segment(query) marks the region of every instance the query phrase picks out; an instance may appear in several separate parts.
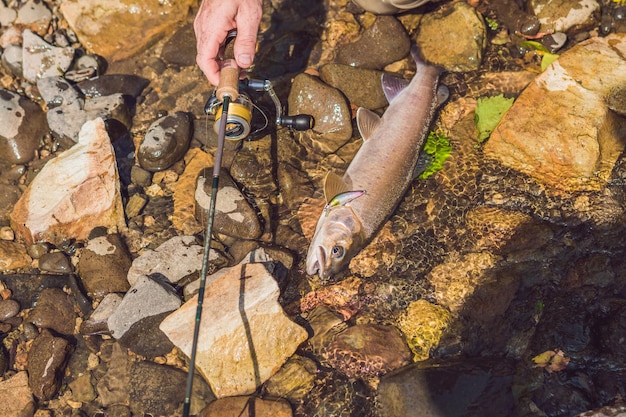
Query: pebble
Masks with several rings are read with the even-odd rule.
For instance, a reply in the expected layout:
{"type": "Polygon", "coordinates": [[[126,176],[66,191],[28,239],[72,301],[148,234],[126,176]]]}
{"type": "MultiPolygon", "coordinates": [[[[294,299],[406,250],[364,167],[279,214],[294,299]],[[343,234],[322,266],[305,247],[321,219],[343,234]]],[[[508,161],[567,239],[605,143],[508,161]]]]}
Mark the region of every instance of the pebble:
{"type": "Polygon", "coordinates": [[[43,253],[39,258],[39,268],[43,271],[50,272],[65,273],[69,273],[73,271],[73,267],[70,262],[69,258],[62,252],[43,253]]]}
{"type": "Polygon", "coordinates": [[[41,140],[48,131],[45,114],[37,104],[9,90],[0,89],[0,161],[9,164],[18,164],[30,162],[35,156],[41,140]]]}
{"type": "Polygon", "coordinates": [[[17,77],[23,77],[23,50],[21,46],[17,45],[8,45],[2,53],[1,60],[3,66],[10,71],[10,73],[17,77]]]}
{"type": "Polygon", "coordinates": [[[43,242],[39,242],[28,246],[27,251],[29,255],[30,256],[34,259],[38,259],[42,257],[43,255],[48,253],[50,250],[50,248],[48,244],[43,242]]]}
{"type": "Polygon", "coordinates": [[[132,258],[122,238],[119,234],[110,234],[97,237],[88,240],[85,247],[81,252],[78,258],[77,270],[83,284],[88,293],[93,297],[100,298],[110,293],[123,292],[127,291],[130,287],[126,278],[127,274],[132,262],[132,258]]]}
{"type": "Polygon", "coordinates": [[[20,310],[20,306],[18,302],[14,300],[9,299],[5,300],[6,299],[0,299],[0,321],[3,321],[9,318],[16,316],[20,310]]]}
{"type": "Polygon", "coordinates": [[[137,165],[133,165],[131,169],[131,181],[132,183],[143,187],[147,187],[151,185],[152,181],[152,173],[149,171],[144,169],[137,165]]]}
{"type": "Polygon", "coordinates": [[[70,47],[56,47],[49,44],[30,30],[26,29],[23,33],[23,75],[26,80],[32,83],[36,83],[38,79],[53,76],[58,76],[59,72],[64,73],[68,70],[74,58],[74,49],[70,47]]]}
{"type": "Polygon", "coordinates": [[[74,304],[69,295],[59,288],[45,288],[40,294],[34,309],[31,310],[28,315],[28,321],[36,325],[40,328],[44,328],[51,329],[59,333],[66,335],[70,335],[74,334],[77,315],[74,309],[74,304]]]}
{"type": "Polygon", "coordinates": [[[345,45],[338,50],[336,62],[339,63],[366,69],[382,70],[387,65],[406,57],[409,52],[410,46],[410,40],[404,28],[397,19],[391,16],[378,16],[373,24],[368,28],[363,31],[360,37],[356,42],[345,45]]]}
{"type": "MultiPolygon", "coordinates": [[[[256,211],[247,200],[226,170],[222,168],[215,205],[214,220],[214,232],[220,233],[241,239],[258,239],[263,231],[256,211]]],[[[211,203],[213,168],[208,168],[201,171],[198,177],[195,194],[196,206],[196,219],[202,224],[207,224],[211,203]]]]}
{"type": "Polygon", "coordinates": [[[162,313],[150,316],[142,319],[136,322],[126,331],[122,337],[118,339],[120,344],[134,352],[149,359],[153,359],[159,356],[164,356],[174,348],[173,344],[159,328],[160,323],[172,312],[168,311],[162,313]]]}
{"type": "Polygon", "coordinates": [[[49,330],[44,329],[41,333],[34,341],[28,353],[28,363],[27,368],[30,388],[36,397],[44,401],[52,399],[57,393],[61,386],[68,355],[71,353],[72,347],[68,341],[63,338],[53,336],[49,330]]]}
{"type": "Polygon", "coordinates": [[[189,114],[181,111],[162,117],[151,124],[146,134],[140,144],[137,151],[137,159],[142,168],[152,172],[162,171],[170,167],[181,159],[187,151],[189,146],[192,135],[192,123],[189,114]]]}
{"type": "Polygon", "coordinates": [[[12,8],[5,6],[4,2],[0,2],[0,26],[4,28],[11,27],[13,23],[17,17],[17,11],[12,8]]]}
{"type": "Polygon", "coordinates": [[[104,74],[92,79],[85,80],[76,84],[76,86],[82,93],[85,97],[92,98],[120,94],[137,99],[149,84],[149,80],[139,76],[131,74],[104,74]]]}

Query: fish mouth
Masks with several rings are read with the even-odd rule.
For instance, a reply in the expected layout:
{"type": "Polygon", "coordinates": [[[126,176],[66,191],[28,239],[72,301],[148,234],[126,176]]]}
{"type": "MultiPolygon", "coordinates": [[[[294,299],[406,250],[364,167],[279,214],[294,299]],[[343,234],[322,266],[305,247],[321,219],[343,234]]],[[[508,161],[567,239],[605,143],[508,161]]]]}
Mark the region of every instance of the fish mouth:
{"type": "Polygon", "coordinates": [[[307,271],[308,275],[315,275],[316,273],[322,277],[326,274],[325,267],[325,261],[326,257],[324,248],[322,246],[318,246],[315,255],[315,260],[312,264],[308,266],[307,271]]]}

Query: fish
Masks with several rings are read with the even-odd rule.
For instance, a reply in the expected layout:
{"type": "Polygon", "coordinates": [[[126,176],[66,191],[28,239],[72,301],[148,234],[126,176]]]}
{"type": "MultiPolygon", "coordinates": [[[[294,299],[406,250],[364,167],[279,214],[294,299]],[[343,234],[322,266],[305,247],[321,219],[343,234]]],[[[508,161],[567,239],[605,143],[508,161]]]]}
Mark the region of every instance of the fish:
{"type": "Polygon", "coordinates": [[[342,271],[359,251],[367,245],[392,214],[416,175],[421,148],[430,131],[430,126],[438,107],[446,99],[445,86],[438,85],[442,68],[423,61],[418,46],[413,46],[410,52],[417,65],[416,73],[410,82],[385,72],[382,77],[382,86],[389,105],[382,117],[364,107],[357,110],[357,126],[364,141],[342,176],[329,171],[324,180],[324,192],[327,203],[319,219],[307,253],[306,272],[311,276],[317,274],[324,279],[328,279],[342,271]]]}

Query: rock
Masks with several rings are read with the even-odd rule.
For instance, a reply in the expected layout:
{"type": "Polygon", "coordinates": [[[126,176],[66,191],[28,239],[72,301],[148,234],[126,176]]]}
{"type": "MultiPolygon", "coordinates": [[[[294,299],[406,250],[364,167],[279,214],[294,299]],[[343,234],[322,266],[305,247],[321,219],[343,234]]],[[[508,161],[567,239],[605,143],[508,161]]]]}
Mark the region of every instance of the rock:
{"type": "Polygon", "coordinates": [[[2,53],[1,62],[3,67],[7,69],[10,73],[17,77],[23,77],[23,54],[22,47],[18,45],[8,45],[2,53]]]}
{"type": "Polygon", "coordinates": [[[626,121],[608,109],[606,102],[611,91],[626,83],[626,62],[623,57],[626,50],[626,37],[622,35],[611,35],[604,38],[593,38],[578,44],[563,54],[525,89],[499,123],[485,146],[485,154],[516,170],[529,175],[545,185],[561,190],[592,190],[603,186],[610,176],[615,162],[625,147],[622,139],[614,133],[626,128],[626,121]]]}
{"type": "Polygon", "coordinates": [[[68,385],[72,393],[72,400],[80,402],[89,402],[93,401],[96,397],[96,392],[91,382],[92,377],[90,373],[86,373],[76,377],[72,382],[71,381],[68,385]]]}
{"type": "Polygon", "coordinates": [[[188,149],[192,135],[192,123],[189,114],[181,111],[170,115],[164,116],[151,124],[145,136],[138,147],[137,155],[137,159],[140,165],[145,169],[152,172],[162,171],[168,168],[178,161],[184,156],[188,149]]]}
{"type": "MultiPolygon", "coordinates": [[[[127,278],[128,282],[133,286],[140,276],[157,275],[165,279],[171,283],[176,283],[182,279],[201,270],[204,253],[204,248],[196,240],[194,236],[175,236],[162,244],[154,250],[146,250],[138,257],[134,259],[131,266],[128,271],[127,278]]],[[[219,259],[219,254],[212,249],[208,261],[215,261],[219,259]]]]}
{"type": "Polygon", "coordinates": [[[338,63],[366,69],[381,70],[387,65],[406,57],[410,49],[410,40],[402,24],[395,18],[391,16],[378,16],[373,24],[363,31],[359,39],[355,42],[343,46],[338,50],[336,61],[338,63]]]}
{"type": "MultiPolygon", "coordinates": [[[[246,199],[226,170],[222,169],[219,177],[218,190],[215,203],[214,221],[213,232],[223,234],[241,239],[255,239],[260,237],[262,230],[257,213],[246,199]]],[[[195,194],[196,206],[196,219],[202,224],[207,224],[211,203],[213,169],[206,168],[199,173],[195,194]]]]}
{"type": "Polygon", "coordinates": [[[34,395],[41,400],[49,400],[53,398],[60,389],[68,356],[71,353],[72,347],[65,339],[53,336],[50,331],[44,329],[41,333],[34,341],[28,354],[28,364],[27,369],[29,377],[29,385],[34,395]]]}
{"type": "Polygon", "coordinates": [[[368,109],[377,109],[385,107],[388,103],[382,88],[381,78],[383,73],[380,71],[357,68],[347,65],[329,63],[320,68],[320,78],[326,83],[344,93],[348,99],[350,103],[358,107],[364,107],[368,109]]]}
{"type": "Polygon", "coordinates": [[[484,50],[486,46],[487,35],[484,20],[477,10],[465,2],[456,2],[452,6],[441,8],[434,12],[425,15],[421,21],[415,43],[420,47],[423,56],[427,61],[441,66],[449,71],[464,72],[477,70],[481,64],[484,50]],[[447,47],[441,48],[442,33],[446,34],[445,42],[447,47]]]}
{"type": "Polygon", "coordinates": [[[5,184],[0,184],[0,224],[9,224],[9,217],[13,207],[18,200],[21,194],[19,187],[15,185],[5,184]]]}
{"type": "Polygon", "coordinates": [[[104,296],[104,297],[90,316],[82,322],[80,330],[81,334],[94,334],[107,333],[109,332],[108,323],[107,324],[109,318],[117,308],[123,299],[122,295],[115,293],[110,293],[104,296]]]}
{"type": "Polygon", "coordinates": [[[183,67],[196,65],[196,57],[197,53],[196,46],[196,40],[192,24],[187,24],[176,31],[172,37],[167,41],[163,47],[161,54],[161,58],[166,62],[170,64],[178,65],[183,67]]]}
{"type": "Polygon", "coordinates": [[[184,234],[194,234],[202,231],[206,228],[197,222],[195,215],[195,191],[197,187],[197,177],[201,170],[214,165],[214,161],[213,156],[203,151],[199,148],[191,148],[185,157],[185,170],[180,176],[173,193],[174,203],[174,212],[172,216],[172,223],[177,229],[182,230],[184,234]]]}
{"type": "Polygon", "coordinates": [[[30,266],[32,260],[28,254],[24,245],[17,242],[0,240],[0,271],[5,271],[14,270],[30,266]]]}
{"type": "Polygon", "coordinates": [[[74,310],[74,305],[69,296],[59,288],[47,288],[40,292],[38,300],[34,309],[29,312],[27,320],[41,328],[51,329],[59,333],[66,335],[70,335],[74,334],[77,316],[74,310]]]}
{"type": "Polygon", "coordinates": [[[115,61],[128,58],[145,49],[165,34],[173,30],[179,23],[185,19],[192,4],[192,0],[185,0],[177,2],[161,2],[157,0],[150,0],[142,3],[141,7],[131,4],[114,0],[72,0],[63,2],[60,6],[61,12],[82,43],[86,48],[110,61],[115,61]]]}
{"type": "Polygon", "coordinates": [[[134,323],[119,339],[119,343],[133,352],[149,359],[152,359],[158,356],[164,356],[174,348],[173,344],[159,328],[159,326],[165,317],[171,313],[170,310],[162,313],[146,317],[134,323]]]}
{"type": "MultiPolygon", "coordinates": [[[[274,279],[262,264],[244,264],[230,268],[229,273],[207,285],[205,295],[199,342],[197,349],[196,365],[206,378],[217,398],[250,394],[277,371],[307,337],[307,332],[288,318],[278,303],[279,289],[274,279]]],[[[190,355],[197,301],[195,296],[163,321],[161,328],[175,345],[186,354],[190,355]]]]}
{"type": "Polygon", "coordinates": [[[73,268],[68,257],[62,252],[52,252],[50,253],[42,254],[40,258],[38,263],[40,270],[46,272],[67,273],[71,273],[73,270],[73,268]]]}
{"type": "Polygon", "coordinates": [[[41,36],[45,35],[52,19],[52,13],[45,3],[37,0],[28,0],[26,3],[22,4],[17,13],[17,18],[15,23],[27,27],[32,31],[41,36]]]}
{"type": "Polygon", "coordinates": [[[0,299],[0,321],[3,321],[12,317],[16,316],[20,310],[20,306],[18,302],[14,300],[10,299],[0,299]]]}
{"type": "Polygon", "coordinates": [[[201,412],[198,417],[233,417],[245,415],[251,413],[256,417],[289,417],[293,416],[290,404],[285,399],[264,399],[256,397],[249,397],[242,396],[238,397],[231,397],[219,399],[211,403],[205,408],[201,412]]]}
{"type": "Polygon", "coordinates": [[[34,159],[41,140],[49,132],[45,114],[38,105],[24,97],[5,89],[0,89],[0,162],[11,164],[20,164],[29,162],[34,159]]]}
{"type": "Polygon", "coordinates": [[[411,358],[410,352],[402,336],[395,327],[370,323],[351,326],[334,336],[331,342],[322,349],[322,355],[333,368],[350,378],[356,378],[365,379],[377,377],[401,367],[409,363],[411,358]]]}
{"type": "Polygon", "coordinates": [[[56,47],[49,44],[28,29],[23,32],[23,55],[22,60],[24,78],[31,83],[36,83],[38,79],[53,76],[57,76],[66,72],[69,68],[74,58],[74,49],[70,47],[56,47]]]}
{"type": "Polygon", "coordinates": [[[176,310],[181,304],[181,300],[171,287],[166,284],[156,281],[146,276],[141,276],[136,281],[131,288],[125,295],[122,301],[115,311],[111,314],[107,322],[111,335],[119,340],[133,324],[144,318],[176,310]]]}
{"type": "Polygon", "coordinates": [[[110,293],[118,292],[123,293],[127,291],[130,287],[127,279],[127,274],[131,266],[132,258],[124,242],[119,234],[107,234],[107,235],[96,237],[88,240],[85,247],[81,250],[78,260],[77,271],[86,290],[89,295],[96,298],[100,298],[110,293]]]}
{"type": "MultiPolygon", "coordinates": [[[[128,388],[130,395],[130,407],[133,415],[173,416],[182,414],[182,407],[185,396],[185,391],[187,376],[187,372],[168,366],[160,365],[147,361],[139,361],[133,363],[130,368],[130,378],[128,388]]],[[[215,397],[211,392],[209,387],[201,377],[196,375],[194,380],[190,412],[194,416],[209,403],[214,401],[215,397]]]]}
{"type": "Polygon", "coordinates": [[[12,8],[7,6],[6,6],[3,1],[0,5],[0,26],[5,27],[11,27],[13,23],[17,17],[17,11],[12,8]]]}
{"type": "Polygon", "coordinates": [[[318,369],[317,364],[312,360],[303,356],[294,355],[284,364],[282,368],[265,383],[264,387],[269,396],[279,398],[285,398],[294,403],[302,402],[303,400],[313,387],[318,369]]]}
{"type": "Polygon", "coordinates": [[[621,404],[617,405],[607,406],[592,410],[589,410],[582,413],[577,414],[573,417],[626,417],[626,405],[621,404]]]}
{"type": "Polygon", "coordinates": [[[306,74],[300,74],[295,77],[288,99],[290,114],[308,114],[313,116],[315,123],[314,130],[302,133],[303,137],[313,148],[325,153],[332,153],[348,142],[352,135],[351,112],[344,96],[337,90],[323,83],[316,78],[306,74]]]}
{"type": "Polygon", "coordinates": [[[431,349],[436,348],[445,332],[452,322],[452,316],[447,310],[440,306],[431,303],[425,300],[418,300],[411,303],[407,309],[402,314],[398,320],[398,327],[404,334],[409,347],[413,353],[413,361],[416,362],[427,360],[430,355],[431,349]]]}
{"type": "Polygon", "coordinates": [[[311,311],[320,305],[324,305],[329,307],[342,315],[344,320],[348,320],[358,311],[359,303],[359,298],[362,282],[358,277],[349,277],[334,284],[326,285],[303,296],[300,301],[300,308],[302,312],[306,312],[311,311]]]}
{"type": "Polygon", "coordinates": [[[594,15],[601,9],[597,0],[563,0],[558,2],[542,0],[531,0],[528,5],[529,9],[533,11],[540,21],[542,26],[541,32],[546,32],[552,30],[558,32],[562,32],[584,30],[595,26],[599,23],[594,15]]]}
{"type": "MultiPolygon", "coordinates": [[[[96,388],[101,404],[109,410],[112,406],[123,405],[127,407],[130,401],[129,387],[130,375],[130,361],[127,353],[118,343],[114,343],[109,347],[111,351],[106,372],[98,381],[96,388]]],[[[131,416],[130,412],[128,412],[127,416],[131,416]]]]}
{"type": "Polygon", "coordinates": [[[105,96],[95,96],[86,100],[77,88],[62,77],[48,77],[38,80],[37,85],[41,94],[50,109],[47,114],[48,125],[56,137],[66,142],[69,146],[78,141],[79,132],[86,122],[101,117],[107,124],[107,129],[114,141],[120,133],[130,128],[132,123],[130,113],[123,96],[119,93],[105,96]]]}
{"type": "Polygon", "coordinates": [[[117,94],[121,94],[128,97],[138,98],[150,82],[148,79],[132,74],[105,74],[97,77],[79,82],[75,85],[82,93],[86,97],[90,98],[106,96],[117,94]]]}
{"type": "Polygon", "coordinates": [[[377,391],[377,401],[380,406],[381,417],[411,417],[426,416],[441,417],[454,415],[459,416],[479,415],[486,417],[492,417],[516,414],[512,390],[514,368],[512,362],[499,358],[495,359],[477,358],[475,359],[464,359],[459,362],[431,363],[418,363],[410,365],[382,378],[377,391]]]}
{"type": "Polygon", "coordinates": [[[81,130],[77,144],[48,162],[31,183],[15,206],[11,216],[11,222],[17,236],[30,244],[36,241],[46,241],[56,244],[74,239],[83,240],[87,238],[92,229],[99,226],[114,229],[125,226],[114,153],[102,119],[98,119],[86,123],[81,130]]]}
{"type": "Polygon", "coordinates": [[[28,374],[24,371],[20,371],[11,377],[7,378],[0,382],[0,417],[32,417],[35,411],[35,402],[31,391],[28,385],[28,374]]]}

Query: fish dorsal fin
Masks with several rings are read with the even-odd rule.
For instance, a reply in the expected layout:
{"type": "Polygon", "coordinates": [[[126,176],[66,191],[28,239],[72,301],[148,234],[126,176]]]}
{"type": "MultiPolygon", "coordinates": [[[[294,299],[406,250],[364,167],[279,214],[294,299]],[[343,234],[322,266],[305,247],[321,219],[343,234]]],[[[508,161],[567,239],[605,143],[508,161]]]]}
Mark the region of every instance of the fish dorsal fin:
{"type": "Polygon", "coordinates": [[[367,140],[372,134],[381,122],[381,118],[377,114],[370,110],[365,108],[360,107],[357,111],[356,119],[358,128],[360,133],[363,140],[367,140]]]}
{"type": "Polygon", "coordinates": [[[386,97],[388,102],[391,103],[394,98],[403,90],[408,86],[409,82],[399,77],[384,73],[382,76],[382,85],[383,91],[386,97]]]}
{"type": "Polygon", "coordinates": [[[324,182],[324,194],[327,205],[335,196],[347,191],[347,187],[341,176],[329,171],[326,176],[324,182]]]}

